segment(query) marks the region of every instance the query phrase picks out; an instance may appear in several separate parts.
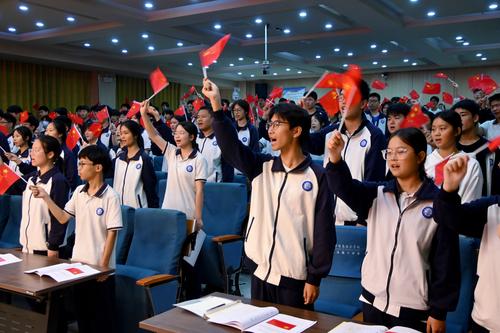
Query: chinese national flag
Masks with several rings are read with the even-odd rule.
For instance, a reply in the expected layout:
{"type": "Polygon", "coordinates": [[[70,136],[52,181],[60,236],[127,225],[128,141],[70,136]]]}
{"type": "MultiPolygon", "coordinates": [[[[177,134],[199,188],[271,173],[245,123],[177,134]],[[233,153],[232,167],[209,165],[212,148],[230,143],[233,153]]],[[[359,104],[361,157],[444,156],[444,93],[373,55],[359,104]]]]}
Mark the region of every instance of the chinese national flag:
{"type": "Polygon", "coordinates": [[[180,106],[174,111],[174,115],[179,116],[185,116],[185,111],[183,106],[182,105],[180,106]]]}
{"type": "Polygon", "coordinates": [[[83,120],[80,116],[76,115],[78,114],[68,113],[68,117],[70,118],[73,123],[82,126],[83,124],[83,120]]]}
{"type": "Polygon", "coordinates": [[[444,103],[449,104],[453,104],[453,97],[450,93],[446,92],[443,92],[442,97],[444,103]]]}
{"type": "Polygon", "coordinates": [[[449,157],[444,160],[436,165],[435,168],[435,176],[434,181],[435,185],[439,187],[443,184],[444,178],[444,168],[450,158],[449,157]]]}
{"type": "Polygon", "coordinates": [[[272,319],[266,322],[269,324],[275,326],[284,330],[291,330],[296,327],[296,325],[289,323],[276,319],[272,319]]]}
{"type": "Polygon", "coordinates": [[[7,165],[4,164],[0,166],[0,195],[3,195],[20,177],[7,166],[7,165]]]}
{"type": "Polygon", "coordinates": [[[327,73],[316,86],[318,88],[339,88],[339,90],[342,86],[341,81],[342,83],[342,74],[336,73],[327,73]]]}
{"type": "Polygon", "coordinates": [[[101,134],[103,130],[102,125],[101,123],[92,123],[88,128],[88,129],[94,136],[95,137],[100,137],[101,134]]]}
{"type": "Polygon", "coordinates": [[[374,80],[371,85],[371,87],[378,90],[382,90],[386,88],[387,84],[379,80],[374,80]]]}
{"type": "Polygon", "coordinates": [[[327,112],[328,116],[332,117],[333,116],[340,111],[337,92],[334,90],[332,90],[326,94],[319,99],[319,102],[327,112]]]}
{"type": "Polygon", "coordinates": [[[130,119],[138,113],[140,112],[140,110],[141,104],[138,102],[134,100],[131,107],[128,112],[126,116],[129,120],[130,119]]]}
{"type": "Polygon", "coordinates": [[[8,128],[2,125],[0,125],[0,132],[4,134],[6,136],[10,135],[9,134],[9,132],[8,128]]]}
{"type": "Polygon", "coordinates": [[[49,119],[54,120],[57,116],[56,112],[52,111],[48,114],[49,119]]]}
{"type": "Polygon", "coordinates": [[[109,114],[107,106],[106,106],[96,113],[96,117],[98,121],[98,122],[102,123],[106,120],[109,119],[109,114]]]}
{"type": "Polygon", "coordinates": [[[191,86],[188,92],[187,92],[183,95],[181,99],[184,100],[188,98],[190,96],[195,92],[195,87],[193,86],[191,86]]]}
{"type": "Polygon", "coordinates": [[[194,108],[194,109],[197,113],[199,111],[201,107],[205,106],[204,100],[200,98],[198,98],[194,100],[192,104],[194,108]]]}
{"type": "Polygon", "coordinates": [[[66,140],[66,146],[71,150],[73,150],[76,146],[77,145],[79,140],[80,140],[80,135],[74,123],[68,133],[66,140]]]}
{"type": "Polygon", "coordinates": [[[442,72],[438,72],[440,73],[437,73],[433,76],[436,78],[448,79],[448,75],[442,72]]]}
{"type": "Polygon", "coordinates": [[[398,102],[399,103],[405,104],[407,103],[409,99],[408,96],[404,96],[400,98],[398,102]]]}
{"type": "Polygon", "coordinates": [[[204,50],[202,50],[199,54],[201,65],[203,67],[207,67],[211,65],[214,61],[218,59],[225,47],[227,43],[231,36],[230,34],[227,34],[210,47],[204,50]]]}
{"type": "Polygon", "coordinates": [[[411,128],[409,127],[420,128],[431,120],[429,118],[426,114],[423,113],[419,104],[414,104],[411,108],[410,112],[409,113],[404,119],[401,124],[400,128],[411,128]]]}
{"type": "Polygon", "coordinates": [[[488,95],[495,91],[498,87],[497,83],[488,75],[484,74],[477,74],[468,79],[468,84],[470,89],[472,90],[477,89],[481,89],[487,95],[488,95]]]}
{"type": "Polygon", "coordinates": [[[273,88],[269,95],[269,99],[273,100],[277,98],[281,98],[283,95],[283,90],[285,90],[281,87],[276,87],[274,88],[273,88]]]}
{"type": "Polygon", "coordinates": [[[433,83],[425,82],[423,89],[422,88],[422,93],[427,94],[439,94],[441,91],[441,84],[439,83],[433,83]]]}
{"type": "Polygon", "coordinates": [[[255,104],[258,100],[258,96],[248,95],[247,95],[246,99],[249,104],[255,104]]]}
{"type": "Polygon", "coordinates": [[[419,99],[420,95],[418,93],[414,88],[409,94],[411,98],[415,100],[419,99]]]}
{"type": "Polygon", "coordinates": [[[155,94],[167,87],[169,83],[167,79],[158,67],[152,72],[151,73],[149,79],[150,79],[150,83],[154,93],[155,94]]]}
{"type": "Polygon", "coordinates": [[[21,124],[27,122],[27,121],[29,117],[29,115],[28,111],[24,110],[26,111],[21,112],[19,117],[19,121],[21,124]]]}
{"type": "Polygon", "coordinates": [[[489,152],[493,152],[500,147],[500,136],[497,137],[491,141],[490,141],[488,145],[488,149],[491,151],[489,152]]]}

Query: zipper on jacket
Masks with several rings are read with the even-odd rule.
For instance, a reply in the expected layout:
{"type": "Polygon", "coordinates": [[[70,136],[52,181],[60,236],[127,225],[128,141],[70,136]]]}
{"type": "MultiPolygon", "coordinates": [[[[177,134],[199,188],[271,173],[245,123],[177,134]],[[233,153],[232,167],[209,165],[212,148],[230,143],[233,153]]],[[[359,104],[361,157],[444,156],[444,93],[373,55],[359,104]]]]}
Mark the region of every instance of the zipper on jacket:
{"type": "Polygon", "coordinates": [[[30,223],[31,220],[30,215],[31,201],[32,197],[32,193],[31,192],[29,197],[28,204],[28,221],[25,230],[26,247],[27,253],[29,253],[28,242],[28,230],[30,223]]]}
{"type": "Polygon", "coordinates": [[[250,233],[250,231],[252,227],[255,217],[252,217],[252,219],[247,231],[246,235],[245,236],[245,243],[247,240],[248,236],[250,233]]]}
{"type": "Polygon", "coordinates": [[[303,244],[305,259],[305,266],[308,267],[309,260],[307,250],[306,236],[305,238],[304,236],[303,240],[303,244]]]}
{"type": "Polygon", "coordinates": [[[123,205],[125,204],[124,201],[124,190],[126,178],[128,170],[129,164],[130,164],[127,160],[127,165],[125,171],[123,179],[122,190],[121,196],[122,196],[121,204],[123,205]]]}
{"type": "Polygon", "coordinates": [[[273,240],[270,251],[268,260],[269,262],[269,266],[268,271],[264,279],[265,283],[269,277],[272,268],[271,261],[273,254],[275,246],[277,229],[277,225],[280,207],[280,201],[283,190],[287,180],[288,174],[286,171],[285,176],[285,177],[282,184],[280,189],[279,192],[277,200],[278,204],[277,205],[276,214],[274,222],[273,236],[273,240]]]}
{"type": "Polygon", "coordinates": [[[140,195],[138,193],[137,197],[139,206],[139,208],[143,208],[141,201],[140,195]]]}

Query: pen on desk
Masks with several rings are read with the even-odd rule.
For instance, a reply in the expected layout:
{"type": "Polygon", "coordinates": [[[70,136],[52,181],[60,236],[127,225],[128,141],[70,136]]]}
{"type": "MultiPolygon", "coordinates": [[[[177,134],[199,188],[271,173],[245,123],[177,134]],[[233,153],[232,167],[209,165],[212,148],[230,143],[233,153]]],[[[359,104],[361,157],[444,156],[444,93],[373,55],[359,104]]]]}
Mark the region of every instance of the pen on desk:
{"type": "Polygon", "coordinates": [[[208,316],[214,313],[224,309],[232,306],[236,304],[241,303],[241,300],[236,300],[234,301],[217,305],[205,311],[204,318],[208,320],[208,316]]]}

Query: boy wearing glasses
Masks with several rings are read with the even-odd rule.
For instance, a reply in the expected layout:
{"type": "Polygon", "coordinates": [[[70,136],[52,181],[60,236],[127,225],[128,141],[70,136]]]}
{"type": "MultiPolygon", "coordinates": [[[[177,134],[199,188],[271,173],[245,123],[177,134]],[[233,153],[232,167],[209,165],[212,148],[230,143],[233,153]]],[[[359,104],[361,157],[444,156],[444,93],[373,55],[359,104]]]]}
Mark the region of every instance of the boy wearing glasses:
{"type": "Polygon", "coordinates": [[[330,269],[336,240],[332,212],[333,206],[322,167],[312,163],[310,156],[304,153],[301,146],[307,138],[310,127],[310,118],[305,110],[295,105],[282,103],[272,107],[270,114],[270,121],[267,126],[272,149],[281,153],[276,157],[254,152],[238,140],[238,136],[230,120],[222,111],[218,86],[205,78],[203,92],[215,110],[213,128],[223,156],[229,164],[243,172],[252,183],[251,208],[244,242],[247,265],[253,272],[251,286],[251,297],[255,299],[298,307],[312,309],[314,301],[318,298],[321,278],[327,275],[330,269]]]}
{"type": "MultiPolygon", "coordinates": [[[[108,185],[104,181],[104,175],[111,166],[111,161],[107,151],[96,145],[89,145],[81,150],[79,154],[78,170],[80,178],[86,183],[76,188],[71,198],[66,204],[64,210],[57,206],[42,188],[35,186],[30,187],[36,198],[42,198],[47,204],[50,211],[59,222],[63,224],[67,223],[70,218],[75,217],[75,242],[71,260],[104,267],[115,267],[115,244],[118,230],[122,228],[122,219],[119,195],[108,185]]],[[[105,276],[95,281],[90,281],[75,287],[75,303],[78,322],[79,332],[113,332],[113,320],[109,319],[114,307],[114,278],[105,276]]]]}

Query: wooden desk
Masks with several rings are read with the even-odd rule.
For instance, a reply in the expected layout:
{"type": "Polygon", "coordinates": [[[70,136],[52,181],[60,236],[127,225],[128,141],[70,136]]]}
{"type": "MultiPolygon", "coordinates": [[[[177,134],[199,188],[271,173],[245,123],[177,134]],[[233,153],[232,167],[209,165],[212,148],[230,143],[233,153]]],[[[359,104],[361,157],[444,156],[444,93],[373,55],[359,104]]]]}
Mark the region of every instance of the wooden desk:
{"type": "MultiPolygon", "coordinates": [[[[191,333],[209,333],[230,332],[234,333],[239,330],[226,326],[210,323],[190,312],[179,308],[175,308],[168,311],[143,321],[139,323],[139,327],[148,331],[160,333],[178,333],[182,332],[191,333]]],[[[286,314],[309,320],[318,321],[315,325],[304,332],[313,333],[327,332],[339,324],[344,321],[350,321],[347,319],[312,311],[304,310],[292,307],[253,300],[246,299],[221,293],[214,293],[211,295],[234,299],[242,299],[243,302],[258,306],[272,306],[277,307],[280,313],[286,314]]]]}
{"type": "Polygon", "coordinates": [[[26,274],[24,271],[62,263],[69,263],[71,261],[37,255],[24,253],[14,250],[0,249],[0,254],[10,253],[23,260],[21,262],[0,266],[0,291],[9,295],[17,294],[30,298],[40,303],[45,303],[45,313],[41,313],[21,308],[8,303],[0,302],[0,324],[11,328],[6,331],[14,331],[14,328],[22,328],[21,332],[54,332],[57,323],[58,304],[61,300],[63,290],[76,284],[95,279],[102,275],[111,273],[115,270],[111,269],[88,265],[100,271],[99,273],[70,281],[62,282],[57,282],[48,276],[40,277],[36,274],[26,274]]]}

